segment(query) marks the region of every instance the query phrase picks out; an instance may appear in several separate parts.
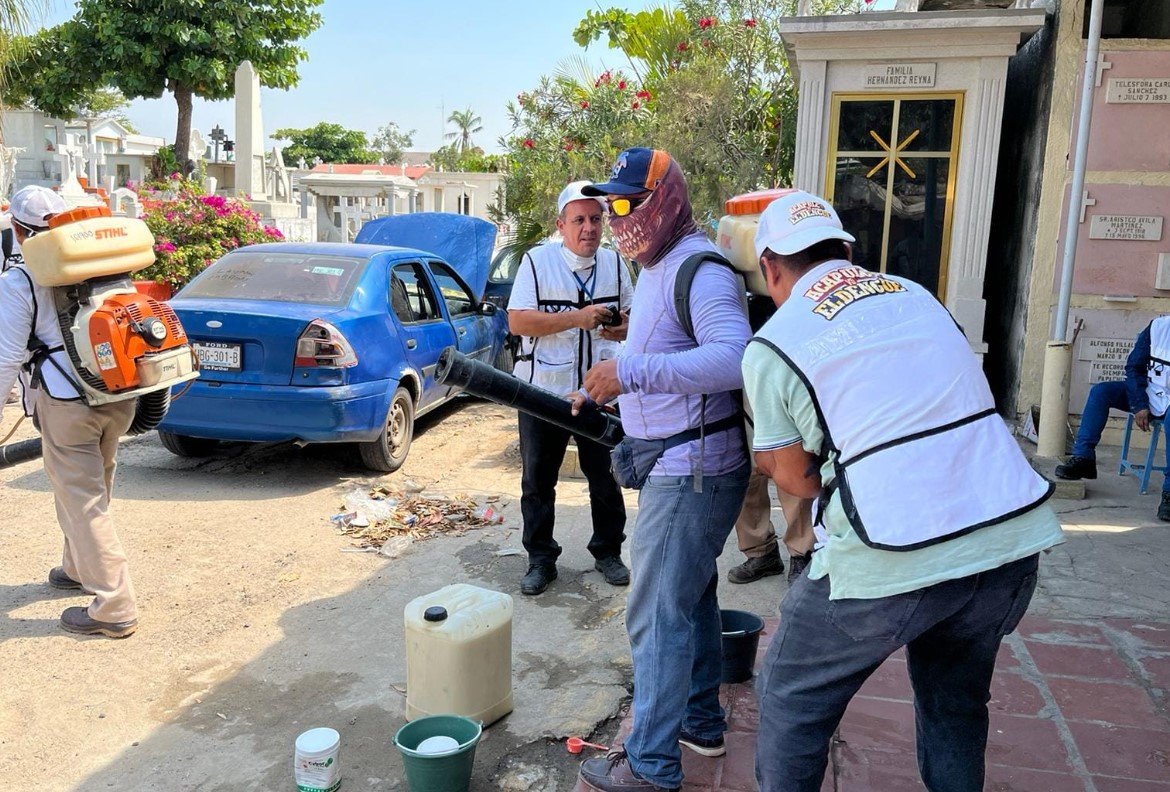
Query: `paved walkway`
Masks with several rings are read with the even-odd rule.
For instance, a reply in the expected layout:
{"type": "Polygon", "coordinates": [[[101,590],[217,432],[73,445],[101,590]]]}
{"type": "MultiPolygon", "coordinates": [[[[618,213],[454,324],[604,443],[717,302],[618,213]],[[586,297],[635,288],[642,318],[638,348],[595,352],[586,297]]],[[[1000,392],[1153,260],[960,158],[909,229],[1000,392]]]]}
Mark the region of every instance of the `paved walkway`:
{"type": "MultiPolygon", "coordinates": [[[[1140,496],[1134,476],[1117,477],[1117,448],[1098,448],[1100,478],[1086,483],[1086,500],[1052,500],[1065,528],[1067,542],[1042,557],[1040,583],[1028,615],[1002,647],[992,689],[986,792],[1170,792],[1170,526],[1155,519],[1163,477],[1155,475],[1148,493],[1140,496]]],[[[912,696],[902,655],[891,657],[864,686],[847,711],[832,747],[831,763],[822,792],[899,792],[924,789],[917,774],[912,696]]],[[[754,756],[759,717],[752,685],[725,685],[723,697],[729,720],[726,757],[711,760],[683,751],[686,792],[756,792],[754,756]]],[[[745,589],[762,598],[754,604],[723,602],[723,606],[774,614],[783,591],[763,582],[747,587],[732,587],[731,595],[743,598],[745,589]]],[[[761,658],[778,620],[769,618],[759,646],[761,658]]],[[[631,725],[627,714],[615,742],[619,744],[631,725]]],[[[579,782],[574,792],[589,792],[579,782]]]]}
{"type": "MultiPolygon", "coordinates": [[[[998,792],[1170,792],[1170,622],[1111,619],[1090,622],[1025,618],[1019,630],[1005,641],[993,682],[986,790],[998,792]]],[[[902,655],[891,657],[864,686],[847,711],[832,747],[832,762],[821,792],[897,792],[922,789],[916,768],[912,696],[902,655]]],[[[753,684],[725,685],[721,694],[728,713],[727,756],[715,760],[684,751],[685,792],[755,792],[754,757],[759,718],[753,684]]],[[[761,659],[778,620],[768,618],[758,654],[761,659]]],[[[619,732],[619,741],[629,730],[628,714],[619,732]]],[[[578,782],[577,792],[590,792],[578,782]]]]}

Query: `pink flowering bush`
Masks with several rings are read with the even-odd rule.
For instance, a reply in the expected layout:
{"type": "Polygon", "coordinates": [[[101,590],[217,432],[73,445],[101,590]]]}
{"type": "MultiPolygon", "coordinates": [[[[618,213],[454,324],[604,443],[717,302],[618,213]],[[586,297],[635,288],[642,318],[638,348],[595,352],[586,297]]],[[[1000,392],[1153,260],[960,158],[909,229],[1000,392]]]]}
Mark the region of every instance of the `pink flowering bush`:
{"type": "Polygon", "coordinates": [[[263,224],[260,215],[241,200],[206,194],[199,184],[176,173],[164,181],[147,183],[137,188],[143,207],[143,219],[154,236],[156,260],[152,265],[133,274],[137,280],[152,280],[167,285],[177,291],[205,268],[231,250],[246,245],[283,240],[280,230],[263,224]]]}

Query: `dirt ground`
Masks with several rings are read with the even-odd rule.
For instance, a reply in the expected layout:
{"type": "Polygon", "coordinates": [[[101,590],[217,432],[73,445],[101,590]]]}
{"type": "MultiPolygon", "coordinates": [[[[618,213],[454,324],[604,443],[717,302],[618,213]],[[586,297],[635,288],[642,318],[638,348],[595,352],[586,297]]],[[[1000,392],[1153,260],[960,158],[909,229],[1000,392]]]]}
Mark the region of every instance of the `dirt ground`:
{"type": "MultiPolygon", "coordinates": [[[[344,447],[230,446],[210,459],[179,459],[165,451],[154,434],[123,441],[116,484],[115,521],[129,557],[141,611],[141,629],[126,641],[71,636],[57,626],[60,611],[87,599],[48,588],[45,574],[60,561],[60,540],[49,485],[38,461],[0,472],[4,528],[0,536],[0,661],[0,779],[28,790],[184,790],[292,789],[292,740],[307,727],[329,724],[343,733],[342,765],[347,789],[403,788],[401,765],[390,739],[402,721],[402,609],[408,600],[452,582],[465,581],[514,593],[526,565],[520,549],[515,414],[487,403],[461,399],[422,420],[404,470],[386,477],[371,476],[344,447]],[[378,483],[400,488],[407,478],[425,486],[425,493],[498,494],[507,523],[417,543],[399,560],[342,550],[352,546],[329,522],[347,493],[378,483]]],[[[606,585],[585,554],[587,505],[583,482],[563,482],[557,535],[566,546],[560,579],[544,597],[517,598],[514,647],[517,712],[486,734],[477,758],[476,788],[569,789],[575,763],[549,760],[564,753],[544,739],[589,733],[617,713],[630,681],[622,618],[625,591],[606,585]]],[[[2,424],[6,433],[17,412],[9,408],[2,424]]],[[[26,422],[14,439],[34,436],[26,422]]]]}

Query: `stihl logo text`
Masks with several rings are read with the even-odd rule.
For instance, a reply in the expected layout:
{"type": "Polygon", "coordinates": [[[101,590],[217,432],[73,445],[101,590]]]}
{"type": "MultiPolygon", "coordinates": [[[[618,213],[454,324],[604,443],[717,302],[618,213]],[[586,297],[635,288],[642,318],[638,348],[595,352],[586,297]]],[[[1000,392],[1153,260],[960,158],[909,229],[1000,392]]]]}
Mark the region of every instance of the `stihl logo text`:
{"type": "Polygon", "coordinates": [[[124,237],[128,236],[128,230],[124,227],[118,227],[120,228],[99,229],[95,231],[95,239],[108,239],[118,237],[124,237]]]}

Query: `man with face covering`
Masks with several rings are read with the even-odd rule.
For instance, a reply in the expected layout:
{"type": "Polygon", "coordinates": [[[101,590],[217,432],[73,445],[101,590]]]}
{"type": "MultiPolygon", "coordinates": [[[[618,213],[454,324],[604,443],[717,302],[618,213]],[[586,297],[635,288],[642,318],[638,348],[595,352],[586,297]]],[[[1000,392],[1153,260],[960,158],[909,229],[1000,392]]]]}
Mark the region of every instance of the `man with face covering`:
{"type": "MultiPolygon", "coordinates": [[[[521,348],[514,371],[518,378],[561,396],[580,389],[585,374],[594,363],[615,357],[627,329],[622,312],[628,311],[632,295],[631,277],[623,260],[612,250],[600,249],[605,202],[583,195],[580,189],[589,183],[581,180],[567,185],[558,198],[557,226],[563,242],[540,245],[523,256],[509,300],[508,318],[512,333],[521,337],[521,348]]],[[[529,568],[520,585],[524,595],[540,595],[557,576],[556,561],[562,550],[553,537],[556,484],[571,433],[564,429],[522,412],[518,416],[522,473],[523,544],[529,556],[529,568]]],[[[610,585],[629,585],[629,572],[620,557],[626,519],[624,498],[610,471],[609,449],[599,443],[578,435],[575,439],[580,467],[588,481],[593,532],[588,548],[595,559],[595,567],[610,585]]]]}
{"type": "MultiPolygon", "coordinates": [[[[693,254],[718,251],[694,223],[684,175],[669,153],[634,147],[620,154],[608,182],[585,188],[582,192],[606,197],[610,211],[610,226],[621,254],[643,266],[634,293],[626,344],[618,358],[596,364],[584,378],[587,397],[600,404],[618,400],[629,451],[646,475],[640,485],[638,517],[631,544],[632,578],[626,617],[634,668],[634,724],[622,750],[584,762],[579,775],[588,786],[602,792],[649,792],[679,789],[683,781],[680,745],[706,756],[723,755],[726,720],[718,698],[721,675],[721,633],[716,562],[740,510],[749,474],[741,414],[731,392],[742,387],[741,360],[751,332],[742,304],[743,288],[737,275],[722,265],[703,265],[697,271],[689,297],[694,339],[680,325],[673,302],[674,282],[681,264],[693,254]]],[[[616,475],[623,476],[619,451],[615,456],[616,475]]]]}

